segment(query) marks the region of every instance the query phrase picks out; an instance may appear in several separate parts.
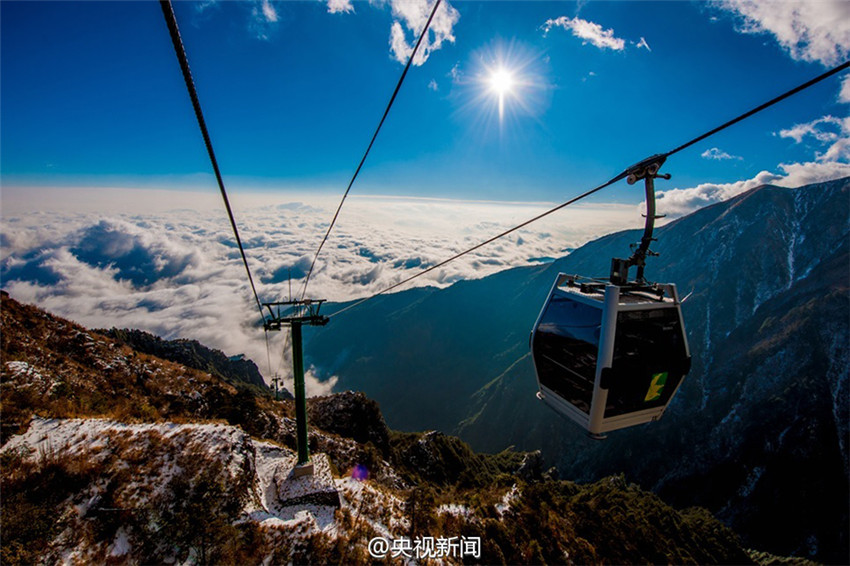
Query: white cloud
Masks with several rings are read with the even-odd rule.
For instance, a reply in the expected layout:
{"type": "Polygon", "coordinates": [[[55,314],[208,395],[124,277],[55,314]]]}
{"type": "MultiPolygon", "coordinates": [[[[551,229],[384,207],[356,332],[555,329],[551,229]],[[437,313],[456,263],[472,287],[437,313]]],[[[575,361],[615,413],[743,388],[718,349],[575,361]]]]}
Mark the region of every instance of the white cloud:
{"type": "Polygon", "coordinates": [[[850,72],[842,79],[841,86],[838,98],[840,102],[846,103],[850,103],[850,72]]]}
{"type": "Polygon", "coordinates": [[[840,118],[827,115],[807,123],[797,124],[790,128],[779,131],[780,137],[793,139],[797,143],[801,143],[809,138],[821,145],[830,144],[825,152],[816,152],[816,160],[821,162],[850,160],[850,117],[840,118]]]}
{"type": "Polygon", "coordinates": [[[328,6],[328,12],[332,14],[341,13],[353,13],[354,9],[351,0],[328,0],[327,4],[328,6]]]}
{"type": "Polygon", "coordinates": [[[753,178],[731,183],[706,183],[690,188],[661,191],[657,194],[657,206],[659,213],[664,214],[671,218],[683,216],[706,206],[729,199],[759,186],[767,184],[791,188],[850,176],[850,164],[838,162],[816,162],[784,164],[779,165],[780,174],[762,171],[753,178]]]}
{"type": "Polygon", "coordinates": [[[739,156],[735,156],[728,153],[719,149],[720,148],[713,147],[703,152],[700,156],[706,159],[721,160],[742,160],[743,158],[739,156]]]}
{"type": "MultiPolygon", "coordinates": [[[[272,332],[272,367],[269,371],[259,319],[227,218],[211,191],[209,200],[175,191],[74,190],[4,189],[0,233],[4,254],[0,269],[4,287],[18,300],[34,303],[91,327],[136,327],[169,338],[193,338],[230,355],[244,353],[258,364],[263,375],[289,371],[288,354],[282,351],[284,335],[272,332]],[[192,202],[200,203],[201,209],[186,205],[192,202]]],[[[550,207],[546,204],[473,202],[431,199],[353,196],[349,199],[314,272],[308,295],[338,301],[368,296],[550,207]]],[[[336,203],[336,198],[311,195],[269,201],[269,195],[237,193],[231,200],[262,301],[288,298],[291,272],[293,293],[298,294],[306,271],[336,203]]],[[[576,247],[590,239],[623,228],[640,226],[641,220],[631,205],[586,205],[568,209],[417,279],[411,284],[443,287],[462,279],[479,278],[509,267],[534,263],[534,258],[563,256],[563,249],[576,247]]],[[[309,378],[308,391],[319,392],[331,385],[309,378]]]]}
{"type": "MultiPolygon", "coordinates": [[[[272,0],[250,0],[236,3],[247,11],[247,30],[259,40],[269,40],[279,22],[279,16],[272,0]]],[[[210,20],[215,15],[221,15],[222,11],[217,9],[222,5],[222,0],[203,0],[195,3],[196,25],[210,20]]]]}
{"type": "MultiPolygon", "coordinates": [[[[406,63],[412,52],[419,35],[427,22],[434,4],[426,0],[390,0],[394,20],[391,28],[390,41],[390,47],[394,58],[401,63],[406,63]],[[411,35],[411,41],[408,43],[406,29],[411,35]]],[[[453,29],[460,17],[459,12],[444,0],[437,10],[413,62],[417,66],[421,66],[428,58],[433,51],[439,50],[444,42],[454,43],[453,29]]]]}
{"type": "Polygon", "coordinates": [[[831,161],[817,161],[814,162],[782,164],[778,167],[784,172],[785,176],[782,180],[777,183],[781,186],[792,187],[821,182],[835,179],[850,176],[850,164],[841,162],[831,161]]]}
{"type": "Polygon", "coordinates": [[[408,46],[407,41],[405,37],[404,30],[400,22],[394,21],[391,27],[390,42],[390,49],[393,54],[395,59],[402,63],[406,63],[409,56],[412,51],[412,47],[408,46]]]}
{"type": "Polygon", "coordinates": [[[850,160],[850,138],[846,137],[843,137],[838,139],[832,144],[829,147],[826,152],[816,154],[817,161],[823,162],[846,161],[850,160]]]}
{"type": "Polygon", "coordinates": [[[681,189],[677,188],[658,192],[657,197],[657,208],[660,213],[672,218],[682,216],[709,205],[726,200],[759,186],[766,184],[776,184],[782,177],[763,170],[752,179],[724,184],[706,183],[690,188],[681,189]]]}
{"type": "Polygon", "coordinates": [[[844,121],[829,115],[828,115],[807,123],[794,125],[792,128],[780,130],[779,135],[784,138],[792,138],[798,143],[802,142],[803,138],[810,135],[820,142],[827,142],[834,141],[838,136],[837,132],[825,130],[824,127],[830,125],[841,127],[844,121]]]}
{"type": "Polygon", "coordinates": [[[433,79],[432,78],[428,84],[428,88],[433,91],[437,92],[439,89],[438,83],[433,79]]]}
{"type": "MultiPolygon", "coordinates": [[[[379,9],[391,8],[393,20],[390,30],[390,50],[393,58],[405,64],[434,5],[432,0],[369,0],[369,6],[379,9]]],[[[433,52],[439,50],[445,42],[454,43],[455,39],[453,30],[460,17],[459,12],[449,4],[448,0],[443,0],[432,21],[427,34],[418,50],[414,65],[421,66],[433,52]]],[[[239,3],[249,8],[248,29],[258,39],[266,41],[271,39],[281,19],[273,0],[253,0],[239,3]]],[[[327,12],[331,14],[348,13],[355,13],[353,0],[323,0],[327,6],[327,12]]],[[[206,13],[210,7],[218,4],[220,0],[205,0],[196,7],[196,13],[201,14],[206,13]]]]}
{"type": "Polygon", "coordinates": [[[564,15],[555,19],[548,19],[542,27],[544,34],[548,34],[551,29],[555,27],[559,27],[571,31],[573,35],[601,49],[623,50],[625,47],[625,40],[615,37],[613,29],[603,29],[601,25],[577,17],[573,18],[569,18],[564,15]]]}
{"type": "Polygon", "coordinates": [[[279,17],[275,8],[272,4],[270,0],[261,0],[253,2],[251,10],[251,16],[249,22],[249,30],[256,38],[265,41],[269,40],[274,32],[279,21],[279,17]]]}
{"type": "Polygon", "coordinates": [[[781,46],[795,59],[833,65],[846,60],[850,54],[850,2],[841,0],[720,0],[717,4],[722,8],[739,16],[743,22],[739,30],[745,33],[771,33],[781,46]]]}
{"type": "MultiPolygon", "coordinates": [[[[842,118],[827,115],[807,123],[797,124],[778,133],[779,137],[792,139],[797,143],[811,140],[821,147],[827,146],[825,151],[814,150],[814,160],[795,163],[780,163],[777,167],[778,173],[762,171],[751,179],[725,184],[706,183],[690,188],[661,191],[657,195],[659,212],[673,217],[682,216],[704,206],[723,201],[761,185],[768,184],[786,187],[796,187],[850,176],[850,117],[842,118]]],[[[734,158],[717,148],[711,148],[702,154],[703,158],[720,159],[734,158]]]]}
{"type": "Polygon", "coordinates": [[[652,50],[644,37],[641,37],[639,42],[636,45],[637,48],[644,48],[651,52],[652,50]]]}
{"type": "Polygon", "coordinates": [[[209,8],[217,6],[219,0],[203,0],[196,3],[195,7],[196,13],[201,14],[207,11],[209,8]]]}
{"type": "Polygon", "coordinates": [[[262,14],[266,21],[270,23],[274,23],[278,21],[278,15],[275,9],[269,1],[270,0],[262,0],[261,6],[261,10],[262,14]]]}

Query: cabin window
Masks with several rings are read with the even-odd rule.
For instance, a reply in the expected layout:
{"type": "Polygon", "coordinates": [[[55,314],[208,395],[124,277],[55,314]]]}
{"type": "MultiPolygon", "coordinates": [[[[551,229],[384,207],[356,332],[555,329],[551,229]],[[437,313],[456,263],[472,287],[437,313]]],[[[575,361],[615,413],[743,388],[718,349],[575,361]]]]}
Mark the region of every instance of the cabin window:
{"type": "Polygon", "coordinates": [[[584,413],[589,413],[593,393],[596,370],[601,321],[601,309],[555,294],[551,299],[541,319],[534,341],[534,357],[540,383],[551,390],[584,413]]]}
{"type": "Polygon", "coordinates": [[[613,356],[612,373],[604,418],[616,416],[666,405],[684,375],[687,357],[678,308],[657,308],[637,311],[622,311],[618,313],[613,356]]]}

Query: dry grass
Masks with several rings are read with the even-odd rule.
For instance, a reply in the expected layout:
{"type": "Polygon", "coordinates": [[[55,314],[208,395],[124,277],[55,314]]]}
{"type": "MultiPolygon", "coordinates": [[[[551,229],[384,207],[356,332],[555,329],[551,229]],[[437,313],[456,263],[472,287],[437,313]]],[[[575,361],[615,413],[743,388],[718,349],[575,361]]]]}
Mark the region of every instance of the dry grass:
{"type": "MultiPolygon", "coordinates": [[[[93,564],[186,562],[222,564],[271,563],[372,563],[366,548],[369,539],[388,530],[395,537],[481,537],[481,562],[491,564],[563,563],[747,563],[751,560],[732,533],[704,510],[677,511],[618,476],[585,486],[554,480],[523,481],[516,474],[524,455],[508,451],[495,455],[475,454],[461,440],[441,434],[389,433],[376,429],[375,441],[357,442],[342,428],[335,434],[311,430],[311,451],[327,453],[336,472],[344,474],[358,463],[371,471],[369,482],[340,481],[346,503],[336,513],[333,528],[323,531],[299,525],[261,527],[242,513],[256,502],[254,463],[247,435],[295,448],[292,402],[276,402],[247,389],[238,389],[210,375],[116,345],[103,336],[4,297],[0,314],[0,405],[3,440],[27,428],[31,417],[101,417],[124,423],[221,423],[237,427],[108,426],[82,448],[44,446],[37,454],[7,450],[0,455],[2,500],[0,561],[4,564],[56,563],[70,558],[93,564]],[[463,505],[460,512],[440,511],[443,504],[463,505]],[[118,540],[127,540],[131,555],[121,555],[118,540]],[[505,496],[516,485],[516,492],[505,505],[505,496]]],[[[323,406],[332,411],[335,403],[326,399],[323,406]]],[[[378,414],[372,426],[383,426],[378,414]]]]}

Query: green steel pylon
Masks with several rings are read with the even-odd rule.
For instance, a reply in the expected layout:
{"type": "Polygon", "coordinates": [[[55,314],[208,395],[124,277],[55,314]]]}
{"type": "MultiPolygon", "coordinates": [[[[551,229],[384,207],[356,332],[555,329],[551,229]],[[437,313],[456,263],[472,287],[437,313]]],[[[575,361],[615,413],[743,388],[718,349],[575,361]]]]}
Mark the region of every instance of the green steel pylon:
{"type": "Polygon", "coordinates": [[[264,329],[269,330],[280,330],[285,326],[289,326],[291,331],[293,362],[294,387],[296,414],[296,424],[298,459],[298,467],[309,463],[309,455],[308,432],[302,345],[302,325],[323,326],[329,321],[328,317],[319,315],[319,309],[324,300],[314,300],[306,299],[262,304],[268,309],[271,316],[264,321],[264,329]]]}

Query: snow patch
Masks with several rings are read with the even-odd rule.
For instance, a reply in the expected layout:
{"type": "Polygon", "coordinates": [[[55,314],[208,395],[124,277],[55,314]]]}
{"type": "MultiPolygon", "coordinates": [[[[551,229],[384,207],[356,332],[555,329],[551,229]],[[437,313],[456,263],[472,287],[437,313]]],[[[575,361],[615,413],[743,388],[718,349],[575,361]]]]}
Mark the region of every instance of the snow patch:
{"type": "Polygon", "coordinates": [[[446,514],[455,516],[460,517],[465,517],[467,518],[471,516],[471,512],[469,508],[465,505],[457,504],[451,503],[453,504],[446,504],[440,505],[437,509],[437,514],[446,514]]]}
{"type": "MultiPolygon", "coordinates": [[[[239,522],[254,521],[264,528],[275,531],[275,536],[293,543],[317,535],[333,538],[351,535],[351,529],[368,528],[389,540],[404,536],[410,529],[405,500],[395,493],[369,481],[360,481],[351,477],[336,478],[332,475],[330,459],[324,454],[313,454],[314,475],[297,477],[292,471],[298,459],[293,451],[268,441],[255,440],[239,428],[224,424],[124,423],[103,419],[52,419],[34,418],[25,432],[10,439],[2,450],[15,450],[29,458],[83,455],[88,459],[118,458],[113,465],[130,467],[128,457],[145,461],[121,487],[125,503],[135,505],[160,495],[182,471],[176,455],[189,453],[205,460],[220,462],[232,479],[248,476],[247,495],[239,522]]],[[[81,541],[77,530],[71,528],[55,540],[60,563],[90,562],[96,549],[81,541]]],[[[81,520],[101,505],[102,485],[96,480],[68,500],[69,515],[81,520]]],[[[116,532],[114,538],[103,542],[107,556],[120,561],[134,555],[133,530],[125,525],[116,532]]],[[[471,518],[472,511],[464,505],[450,504],[439,507],[438,512],[471,518]]],[[[503,513],[517,494],[515,488],[502,499],[503,513]]]]}
{"type": "Polygon", "coordinates": [[[514,484],[510,490],[504,495],[499,503],[495,505],[495,509],[501,518],[510,508],[513,502],[519,497],[520,493],[516,484],[514,484]]]}
{"type": "Polygon", "coordinates": [[[46,377],[41,373],[32,365],[23,361],[10,361],[5,363],[5,368],[9,372],[11,380],[16,381],[15,387],[33,388],[42,393],[52,393],[55,388],[59,385],[59,381],[46,377]]]}
{"type": "Polygon", "coordinates": [[[123,526],[118,529],[114,542],[108,550],[108,556],[125,556],[130,552],[131,548],[128,536],[123,526]]]}

